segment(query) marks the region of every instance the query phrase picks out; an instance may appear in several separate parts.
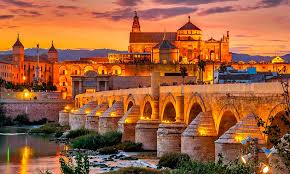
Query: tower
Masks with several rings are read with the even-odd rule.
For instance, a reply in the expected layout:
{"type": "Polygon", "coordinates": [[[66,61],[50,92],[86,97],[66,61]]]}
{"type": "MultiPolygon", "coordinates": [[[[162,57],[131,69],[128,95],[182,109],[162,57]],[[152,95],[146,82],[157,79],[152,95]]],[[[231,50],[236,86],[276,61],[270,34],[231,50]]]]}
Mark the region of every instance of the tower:
{"type": "Polygon", "coordinates": [[[140,27],[139,18],[136,11],[135,10],[135,14],[133,23],[132,28],[132,32],[141,32],[140,27]]]}
{"type": "Polygon", "coordinates": [[[12,61],[15,66],[14,77],[14,82],[19,83],[21,83],[25,81],[24,70],[24,47],[20,40],[19,35],[18,33],[17,39],[15,43],[12,48],[12,61]]]}
{"type": "Polygon", "coordinates": [[[48,60],[53,63],[58,62],[58,52],[55,48],[54,46],[54,42],[52,40],[52,44],[51,47],[48,51],[48,60]]]}

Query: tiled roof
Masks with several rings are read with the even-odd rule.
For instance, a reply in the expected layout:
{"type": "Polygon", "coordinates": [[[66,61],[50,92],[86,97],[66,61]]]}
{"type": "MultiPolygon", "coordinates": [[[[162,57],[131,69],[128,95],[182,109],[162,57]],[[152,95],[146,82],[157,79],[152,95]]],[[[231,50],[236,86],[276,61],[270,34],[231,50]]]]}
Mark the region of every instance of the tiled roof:
{"type": "Polygon", "coordinates": [[[167,40],[163,40],[163,41],[159,43],[155,46],[154,47],[154,48],[165,49],[174,49],[177,47],[169,41],[167,40]]]}
{"type": "Polygon", "coordinates": [[[190,22],[188,22],[183,26],[178,30],[202,30],[196,26],[189,21],[190,22]]]}
{"type": "Polygon", "coordinates": [[[23,45],[19,39],[19,38],[18,36],[17,40],[13,46],[14,47],[25,47],[23,45]]]}
{"type": "Polygon", "coordinates": [[[176,32],[165,32],[167,33],[161,32],[131,32],[130,35],[130,43],[160,43],[163,39],[165,34],[167,40],[171,42],[176,40],[176,32]]]}

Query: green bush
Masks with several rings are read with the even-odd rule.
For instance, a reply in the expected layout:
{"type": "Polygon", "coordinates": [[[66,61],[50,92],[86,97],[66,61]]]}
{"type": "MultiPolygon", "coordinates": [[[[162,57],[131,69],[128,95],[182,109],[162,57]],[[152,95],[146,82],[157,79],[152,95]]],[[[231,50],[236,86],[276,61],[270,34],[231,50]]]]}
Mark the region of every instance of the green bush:
{"type": "Polygon", "coordinates": [[[143,150],[142,145],[142,143],[135,143],[130,141],[126,141],[122,143],[118,145],[117,144],[117,148],[120,150],[122,150],[126,152],[139,152],[143,150]]]}
{"type": "Polygon", "coordinates": [[[147,168],[135,167],[131,167],[127,168],[123,168],[117,171],[105,173],[108,174],[165,174],[165,171],[162,171],[154,169],[147,168]]]}
{"type": "Polygon", "coordinates": [[[158,167],[167,167],[172,169],[176,169],[178,167],[182,164],[186,162],[189,162],[190,161],[190,157],[186,154],[178,153],[168,153],[164,155],[160,158],[158,165],[158,167]]]}
{"type": "Polygon", "coordinates": [[[68,127],[61,126],[58,124],[53,123],[49,123],[47,124],[40,126],[42,127],[31,129],[29,133],[35,134],[33,133],[39,133],[48,135],[51,134],[55,134],[56,137],[60,137],[63,133],[64,131],[68,129],[68,127]]]}
{"type": "Polygon", "coordinates": [[[104,147],[99,149],[98,151],[101,155],[105,155],[114,154],[118,153],[118,149],[117,148],[113,146],[108,146],[110,147],[104,147]]]}
{"type": "Polygon", "coordinates": [[[118,144],[121,142],[122,134],[123,133],[117,132],[109,132],[102,135],[96,133],[92,133],[87,135],[81,136],[77,138],[72,141],[72,147],[75,148],[84,149],[95,150],[99,149],[103,147],[113,146],[118,144]]]}
{"type": "Polygon", "coordinates": [[[30,121],[27,114],[24,113],[22,114],[17,115],[15,119],[12,121],[19,125],[29,125],[30,123],[30,121]]]}
{"type": "Polygon", "coordinates": [[[250,174],[255,172],[249,167],[242,164],[237,164],[231,163],[233,164],[223,165],[222,163],[206,162],[186,161],[188,162],[183,162],[178,168],[177,170],[174,170],[169,173],[172,174],[184,174],[193,173],[212,174],[250,174]]]}
{"type": "Polygon", "coordinates": [[[78,137],[92,133],[93,132],[86,129],[76,129],[78,130],[73,130],[69,131],[69,132],[66,136],[66,138],[73,139],[77,137],[78,137]]]}

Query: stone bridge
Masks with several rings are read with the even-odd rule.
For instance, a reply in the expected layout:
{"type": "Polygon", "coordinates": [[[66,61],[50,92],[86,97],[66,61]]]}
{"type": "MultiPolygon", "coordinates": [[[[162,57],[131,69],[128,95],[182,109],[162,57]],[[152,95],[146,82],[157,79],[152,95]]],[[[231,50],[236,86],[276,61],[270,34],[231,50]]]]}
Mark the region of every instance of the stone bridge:
{"type": "MultiPolygon", "coordinates": [[[[241,147],[241,141],[248,136],[257,137],[259,140],[259,144],[266,146],[268,137],[263,136],[261,129],[257,127],[257,122],[254,116],[258,116],[265,121],[271,116],[275,116],[274,123],[281,124],[279,118],[284,113],[283,92],[281,83],[233,84],[197,85],[173,86],[159,86],[160,78],[159,73],[153,73],[151,79],[151,87],[98,92],[96,93],[86,93],[76,96],[75,104],[76,108],[70,111],[66,110],[60,112],[60,120],[61,124],[69,124],[72,130],[84,127],[103,133],[109,131],[118,130],[123,132],[123,140],[129,140],[142,143],[145,150],[157,150],[157,155],[160,156],[168,152],[181,152],[189,154],[193,159],[202,161],[207,160],[216,160],[219,153],[223,155],[225,160],[233,160],[239,154],[241,147]]],[[[282,127],[282,131],[286,132],[285,128],[282,127]]]]}

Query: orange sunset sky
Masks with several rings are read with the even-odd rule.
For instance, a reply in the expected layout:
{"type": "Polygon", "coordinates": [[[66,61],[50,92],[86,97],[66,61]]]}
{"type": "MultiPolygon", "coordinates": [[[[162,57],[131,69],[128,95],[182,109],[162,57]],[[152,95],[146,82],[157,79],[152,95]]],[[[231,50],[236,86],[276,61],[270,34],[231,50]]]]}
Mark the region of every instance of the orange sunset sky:
{"type": "Polygon", "coordinates": [[[127,50],[134,11],[138,11],[142,31],[175,31],[187,22],[187,16],[190,15],[193,23],[203,30],[203,38],[208,40],[211,36],[216,39],[220,39],[229,29],[231,38],[230,45],[232,52],[265,55],[282,55],[290,53],[290,0],[0,0],[0,50],[9,50],[15,41],[18,32],[22,42],[26,48],[35,47],[36,43],[40,43],[40,47],[49,48],[52,39],[56,47],[60,49],[86,49],[109,48],[120,50],[127,50]]]}

